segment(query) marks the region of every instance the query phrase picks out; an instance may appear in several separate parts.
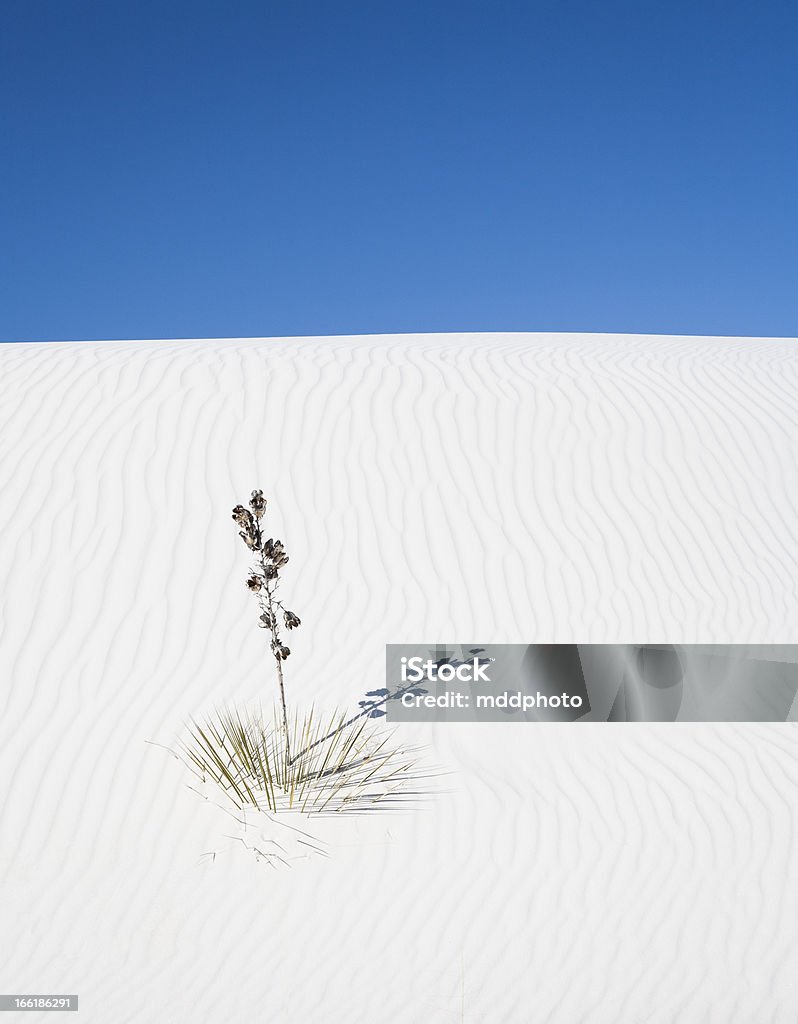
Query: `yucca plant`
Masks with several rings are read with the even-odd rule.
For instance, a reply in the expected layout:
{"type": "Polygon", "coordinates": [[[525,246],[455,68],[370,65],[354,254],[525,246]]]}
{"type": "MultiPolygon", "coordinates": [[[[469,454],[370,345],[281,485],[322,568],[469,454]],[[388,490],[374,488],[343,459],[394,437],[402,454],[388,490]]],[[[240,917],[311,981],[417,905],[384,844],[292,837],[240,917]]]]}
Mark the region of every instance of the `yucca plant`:
{"type": "Polygon", "coordinates": [[[422,795],[417,786],[422,777],[409,751],[390,745],[390,734],[381,733],[365,718],[351,722],[339,713],[323,719],[313,709],[303,714],[289,714],[292,746],[298,752],[293,759],[287,759],[282,721],[269,721],[260,709],[251,711],[223,708],[201,723],[193,721],[181,749],[184,759],[202,783],[213,782],[238,810],[253,809],[270,812],[293,810],[311,814],[383,809],[397,806],[422,795]]]}
{"type": "Polygon", "coordinates": [[[238,812],[257,810],[272,815],[283,810],[317,814],[393,807],[414,800],[426,791],[421,774],[408,748],[392,746],[390,733],[383,732],[373,723],[374,710],[399,694],[379,690],[380,701],[360,702],[360,711],[353,714],[340,711],[323,718],[314,708],[304,712],[288,707],[284,667],[291,652],[283,641],[282,629],[290,631],[300,626],[300,618],[284,605],[278,593],[282,571],[289,560],[282,541],[264,536],[263,523],[267,503],[261,490],[253,490],[247,507],[236,504],[232,514],[242,540],[255,560],[246,577],[246,588],[258,598],[259,626],[268,631],[270,652],[275,664],[279,702],[273,713],[265,716],[261,709],[222,708],[199,721],[193,719],[176,753],[201,781],[218,787],[238,812]]]}

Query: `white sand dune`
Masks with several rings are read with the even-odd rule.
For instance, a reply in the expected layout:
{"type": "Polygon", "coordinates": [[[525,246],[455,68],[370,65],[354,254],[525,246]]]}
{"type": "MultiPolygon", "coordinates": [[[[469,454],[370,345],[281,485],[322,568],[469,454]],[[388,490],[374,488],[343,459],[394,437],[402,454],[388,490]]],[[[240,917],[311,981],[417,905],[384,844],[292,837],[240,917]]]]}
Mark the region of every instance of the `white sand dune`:
{"type": "Polygon", "coordinates": [[[798,604],[798,345],[793,341],[514,334],[0,346],[0,673],[2,704],[0,759],[0,991],[79,993],[83,1022],[435,1024],[764,1024],[798,1019],[798,858],[796,854],[796,725],[402,726],[450,775],[429,810],[336,826],[329,856],[273,871],[232,838],[227,816],[189,790],[181,766],[148,740],[170,745],[188,717],[225,700],[272,700],[273,682],[229,509],[258,485],[269,496],[271,521],[292,555],[283,586],[304,625],[293,637],[288,680],[291,701],[355,704],[383,680],[387,642],[795,642],[798,604]]]}

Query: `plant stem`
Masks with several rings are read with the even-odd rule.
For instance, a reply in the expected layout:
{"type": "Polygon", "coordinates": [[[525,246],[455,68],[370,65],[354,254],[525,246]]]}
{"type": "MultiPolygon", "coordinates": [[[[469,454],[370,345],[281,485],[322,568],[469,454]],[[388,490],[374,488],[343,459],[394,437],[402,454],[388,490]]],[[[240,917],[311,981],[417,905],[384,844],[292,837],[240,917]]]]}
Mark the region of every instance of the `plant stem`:
{"type": "MultiPolygon", "coordinates": [[[[286,768],[290,766],[292,762],[290,744],[290,737],[281,658],[276,654],[274,647],[279,646],[280,642],[277,630],[277,621],[273,604],[273,588],[277,582],[268,579],[266,562],[263,550],[263,536],[260,523],[256,518],[254,522],[254,530],[257,542],[257,548],[260,552],[259,560],[263,571],[264,588],[267,596],[270,630],[273,643],[272,651],[275,658],[279,686],[286,753],[286,768]]],[[[281,603],[275,599],[276,603],[281,603]]]]}
{"type": "MultiPolygon", "coordinates": [[[[292,763],[289,730],[281,659],[275,655],[281,702],[284,736],[285,734],[286,757],[287,767],[292,763]]],[[[273,608],[271,588],[267,580],[266,588],[272,638],[275,644],[279,643],[276,627],[276,619],[273,608]]]]}
{"type": "MultiPolygon", "coordinates": [[[[280,637],[277,630],[277,617],[274,604],[272,604],[272,589],[277,585],[277,581],[268,580],[266,573],[266,560],[263,555],[263,536],[259,523],[256,518],[253,522],[255,529],[255,537],[257,541],[257,549],[260,553],[260,564],[263,571],[263,581],[268,607],[268,625],[272,644],[271,653],[275,655],[275,662],[277,666],[277,678],[280,685],[280,704],[283,711],[283,729],[286,739],[286,767],[291,766],[291,735],[288,730],[288,712],[286,708],[286,688],[283,679],[283,662],[276,652],[274,647],[280,645],[280,637]]],[[[276,597],[276,603],[280,604],[276,597]]]]}

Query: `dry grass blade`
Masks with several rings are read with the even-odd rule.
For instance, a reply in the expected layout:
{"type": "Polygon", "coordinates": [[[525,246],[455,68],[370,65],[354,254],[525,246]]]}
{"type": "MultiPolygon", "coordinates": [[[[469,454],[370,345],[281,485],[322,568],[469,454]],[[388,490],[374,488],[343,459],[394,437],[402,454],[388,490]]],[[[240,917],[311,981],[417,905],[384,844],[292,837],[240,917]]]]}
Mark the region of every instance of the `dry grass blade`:
{"type": "Polygon", "coordinates": [[[202,724],[193,720],[181,745],[182,761],[204,782],[213,781],[239,810],[247,806],[267,811],[298,810],[308,814],[350,813],[417,802],[424,792],[423,779],[409,749],[390,745],[390,735],[365,718],[348,722],[344,714],[322,722],[313,708],[303,716],[294,713],[290,726],[291,760],[288,756],[281,709],[268,721],[261,710],[242,711],[222,708],[216,711],[202,724]]]}

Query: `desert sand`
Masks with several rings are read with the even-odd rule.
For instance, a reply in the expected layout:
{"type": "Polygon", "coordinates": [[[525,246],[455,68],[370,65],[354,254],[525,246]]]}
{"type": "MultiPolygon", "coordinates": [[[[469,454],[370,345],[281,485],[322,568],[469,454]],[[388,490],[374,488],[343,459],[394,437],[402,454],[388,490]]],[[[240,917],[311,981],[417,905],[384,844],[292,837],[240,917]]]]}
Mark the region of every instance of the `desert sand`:
{"type": "Polygon", "coordinates": [[[352,706],[383,681],[386,642],[795,643],[798,602],[798,342],[787,340],[589,335],[478,335],[0,345],[0,686],[0,990],[78,994],[85,1023],[270,1021],[276,1024],[578,1024],[794,1024],[798,1010],[797,724],[398,726],[445,774],[429,805],[410,813],[326,824],[328,854],[277,868],[255,858],[222,810],[189,789],[187,773],[167,752],[188,719],[224,701],[272,703],[275,677],[244,579],[247,564],[229,510],[260,486],[270,501],[269,520],[291,554],[284,589],[300,618],[286,677],[290,703],[352,706]]]}

